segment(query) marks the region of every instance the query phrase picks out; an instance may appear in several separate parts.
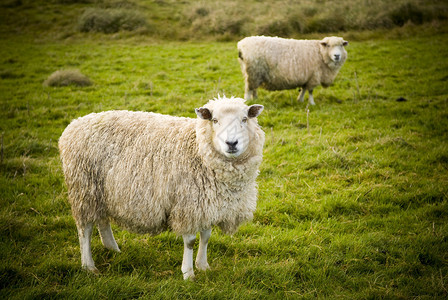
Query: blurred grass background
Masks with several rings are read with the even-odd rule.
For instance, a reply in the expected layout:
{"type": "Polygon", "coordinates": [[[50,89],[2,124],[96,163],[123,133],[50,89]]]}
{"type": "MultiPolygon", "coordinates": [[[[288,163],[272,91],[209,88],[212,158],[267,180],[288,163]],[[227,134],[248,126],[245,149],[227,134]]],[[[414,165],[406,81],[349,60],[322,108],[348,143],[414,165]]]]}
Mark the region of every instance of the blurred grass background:
{"type": "Polygon", "coordinates": [[[394,1],[382,0],[313,0],[293,1],[278,0],[268,1],[258,0],[236,1],[185,1],[167,0],[145,1],[69,0],[32,1],[20,0],[2,0],[0,5],[2,20],[0,30],[5,34],[23,34],[40,32],[40,38],[65,38],[78,36],[80,32],[100,32],[112,34],[124,31],[118,36],[142,35],[167,40],[231,40],[250,35],[276,35],[286,37],[298,37],[302,35],[317,33],[383,30],[388,30],[399,27],[417,25],[425,25],[440,29],[447,21],[447,4],[445,0],[398,0],[394,1]]]}

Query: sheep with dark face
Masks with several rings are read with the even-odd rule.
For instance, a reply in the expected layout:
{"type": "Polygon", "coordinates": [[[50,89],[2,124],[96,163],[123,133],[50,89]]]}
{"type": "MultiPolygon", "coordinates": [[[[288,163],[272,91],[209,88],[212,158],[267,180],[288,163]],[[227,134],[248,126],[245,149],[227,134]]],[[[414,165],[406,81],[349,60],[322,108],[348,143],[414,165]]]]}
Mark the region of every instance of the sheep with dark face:
{"type": "Polygon", "coordinates": [[[196,109],[197,119],[176,117],[146,112],[112,111],[90,114],[75,120],[67,126],[59,141],[59,148],[72,211],[77,226],[80,243],[82,267],[97,273],[92,257],[90,243],[93,226],[97,224],[104,247],[120,252],[110,227],[110,220],[134,232],[156,234],[169,229],[182,236],[184,241],[184,252],[182,270],[185,279],[193,277],[193,249],[196,233],[200,231],[200,242],[196,262],[197,269],[204,270],[209,268],[206,250],[212,226],[217,225],[226,233],[234,233],[242,222],[250,220],[256,207],[257,197],[256,179],[261,161],[265,134],[257,124],[257,117],[264,108],[260,105],[245,106],[243,98],[221,98],[209,101],[204,107],[196,109]]]}
{"type": "Polygon", "coordinates": [[[239,51],[239,60],[245,81],[245,100],[257,98],[257,88],[262,87],[268,90],[278,90],[302,88],[298,101],[303,102],[306,90],[309,94],[309,102],[312,106],[315,104],[312,93],[314,88],[320,85],[324,87],[330,86],[347,58],[347,53],[343,46],[348,45],[348,42],[339,37],[326,37],[321,40],[305,40],[285,39],[276,37],[255,36],[245,38],[238,42],[237,46],[239,51]]]}

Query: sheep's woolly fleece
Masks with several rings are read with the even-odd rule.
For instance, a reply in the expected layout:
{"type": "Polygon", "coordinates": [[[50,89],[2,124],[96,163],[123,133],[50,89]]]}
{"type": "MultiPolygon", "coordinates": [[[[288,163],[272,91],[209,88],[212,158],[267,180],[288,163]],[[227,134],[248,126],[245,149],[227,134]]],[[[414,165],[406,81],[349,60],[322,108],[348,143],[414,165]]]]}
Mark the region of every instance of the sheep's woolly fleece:
{"type": "MultiPolygon", "coordinates": [[[[248,149],[238,158],[227,158],[214,149],[212,141],[213,131],[211,122],[206,120],[177,117],[145,112],[115,111],[93,113],[75,120],[66,129],[58,142],[73,215],[79,227],[92,222],[96,223],[110,218],[120,225],[135,232],[157,234],[169,228],[178,234],[191,234],[217,225],[226,233],[233,233],[243,221],[250,220],[256,207],[257,195],[256,179],[262,158],[264,135],[255,118],[248,120],[250,139],[248,149]]],[[[218,98],[205,105],[211,112],[221,109],[235,110],[248,109],[241,98],[218,98]]]]}
{"type": "Polygon", "coordinates": [[[254,36],[245,38],[238,43],[238,48],[240,55],[239,62],[240,60],[242,70],[250,90],[256,89],[259,85],[268,90],[276,90],[291,89],[299,87],[305,87],[312,90],[316,86],[321,85],[325,87],[331,85],[347,57],[347,53],[344,49],[340,61],[336,63],[330,59],[328,51],[333,47],[338,45],[342,46],[344,42],[342,38],[336,37],[328,37],[321,40],[303,40],[287,39],[275,37],[254,36]],[[325,41],[329,47],[325,47],[320,44],[325,41]]]}

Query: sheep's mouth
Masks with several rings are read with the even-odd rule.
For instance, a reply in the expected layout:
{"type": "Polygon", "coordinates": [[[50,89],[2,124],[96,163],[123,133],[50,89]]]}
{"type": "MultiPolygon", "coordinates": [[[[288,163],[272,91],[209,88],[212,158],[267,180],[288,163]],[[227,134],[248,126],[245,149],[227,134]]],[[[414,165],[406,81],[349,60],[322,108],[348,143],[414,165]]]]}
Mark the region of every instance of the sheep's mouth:
{"type": "Polygon", "coordinates": [[[234,150],[233,148],[226,151],[226,152],[230,154],[234,154],[238,152],[238,149],[235,148],[234,150]]]}
{"type": "Polygon", "coordinates": [[[239,150],[237,149],[233,149],[234,148],[230,149],[227,149],[229,150],[225,151],[224,155],[229,158],[235,158],[239,156],[241,154],[239,150]]]}

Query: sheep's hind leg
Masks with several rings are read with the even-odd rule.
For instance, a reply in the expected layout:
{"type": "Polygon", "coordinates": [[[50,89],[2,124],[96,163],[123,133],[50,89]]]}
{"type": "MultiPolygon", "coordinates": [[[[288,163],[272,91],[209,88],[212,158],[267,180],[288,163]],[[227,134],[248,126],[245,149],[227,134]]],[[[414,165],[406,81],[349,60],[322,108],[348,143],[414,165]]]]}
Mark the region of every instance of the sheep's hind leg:
{"type": "Polygon", "coordinates": [[[194,234],[185,234],[187,235],[183,235],[184,247],[183,259],[182,264],[181,270],[182,270],[184,280],[191,279],[195,278],[194,277],[193,262],[193,249],[195,241],[196,235],[194,234]]]}
{"type": "Polygon", "coordinates": [[[306,88],[302,88],[301,91],[301,92],[298,97],[298,99],[297,97],[298,102],[304,102],[305,92],[306,94],[306,88]]]}
{"type": "Polygon", "coordinates": [[[104,246],[109,249],[117,252],[121,252],[117,244],[112,231],[109,221],[105,220],[98,222],[98,229],[100,234],[101,240],[104,246]]]}
{"type": "Polygon", "coordinates": [[[246,72],[248,71],[244,71],[245,75],[245,90],[244,99],[247,100],[251,100],[253,97],[253,91],[251,83],[249,77],[246,72]]]}
{"type": "Polygon", "coordinates": [[[93,228],[93,223],[88,223],[83,226],[78,226],[78,233],[80,245],[81,255],[81,259],[82,267],[87,270],[92,272],[95,274],[99,274],[99,270],[95,267],[91,251],[91,236],[93,228]]]}
{"type": "Polygon", "coordinates": [[[252,96],[252,93],[250,89],[249,88],[249,84],[246,79],[245,86],[245,90],[244,99],[246,100],[250,100],[252,96]]]}
{"type": "Polygon", "coordinates": [[[200,234],[200,240],[198,252],[196,258],[196,267],[200,270],[205,270],[210,269],[209,265],[207,261],[207,247],[209,239],[211,235],[211,229],[206,229],[208,230],[201,231],[200,234]]]}

